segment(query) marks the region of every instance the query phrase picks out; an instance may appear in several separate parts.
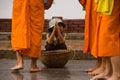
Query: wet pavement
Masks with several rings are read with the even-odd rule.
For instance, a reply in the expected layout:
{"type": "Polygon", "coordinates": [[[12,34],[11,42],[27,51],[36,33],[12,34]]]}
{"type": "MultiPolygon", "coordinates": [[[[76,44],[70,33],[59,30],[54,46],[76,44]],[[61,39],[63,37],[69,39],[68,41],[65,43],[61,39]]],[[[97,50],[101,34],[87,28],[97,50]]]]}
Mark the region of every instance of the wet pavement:
{"type": "Polygon", "coordinates": [[[0,80],[90,80],[91,76],[87,75],[84,71],[86,69],[94,65],[95,65],[96,61],[97,60],[69,60],[67,64],[66,64],[64,68],[47,68],[42,64],[40,60],[38,60],[38,66],[42,68],[42,71],[41,72],[31,73],[29,71],[30,64],[30,60],[29,59],[25,60],[24,61],[24,69],[22,70],[18,73],[12,73],[10,69],[9,68],[13,66],[16,62],[16,60],[6,59],[0,59],[0,80]]]}

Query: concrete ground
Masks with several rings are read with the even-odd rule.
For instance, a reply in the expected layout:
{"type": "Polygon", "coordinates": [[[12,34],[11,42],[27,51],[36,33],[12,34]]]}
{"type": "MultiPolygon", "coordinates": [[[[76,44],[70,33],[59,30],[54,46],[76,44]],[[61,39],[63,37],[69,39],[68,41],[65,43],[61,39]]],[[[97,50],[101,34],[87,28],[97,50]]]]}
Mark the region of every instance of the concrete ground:
{"type": "Polygon", "coordinates": [[[90,80],[91,76],[87,75],[84,71],[86,69],[94,65],[95,65],[96,61],[94,60],[69,60],[68,62],[65,66],[65,68],[47,68],[42,64],[40,60],[38,60],[38,67],[39,65],[42,69],[42,71],[40,72],[34,73],[30,73],[29,70],[30,61],[31,60],[27,59],[24,61],[25,65],[24,67],[26,67],[18,73],[12,73],[10,69],[16,62],[16,61],[14,58],[13,60],[9,59],[0,59],[0,80],[90,80]]]}
{"type": "MultiPolygon", "coordinates": [[[[90,80],[91,76],[87,75],[84,71],[86,69],[94,65],[95,65],[96,61],[95,59],[93,60],[90,59],[94,59],[88,54],[86,54],[86,55],[82,53],[84,40],[83,39],[83,34],[74,33],[70,34],[68,34],[69,38],[66,41],[67,46],[71,46],[71,47],[74,52],[71,55],[75,57],[72,57],[65,66],[65,68],[47,68],[42,64],[40,60],[38,60],[38,66],[42,68],[42,71],[40,72],[34,73],[30,73],[29,71],[30,63],[30,59],[26,59],[25,57],[24,65],[25,63],[25,68],[18,73],[12,73],[10,69],[11,67],[15,65],[16,61],[15,59],[16,57],[13,51],[12,51],[10,39],[10,33],[6,33],[6,37],[4,33],[2,38],[1,34],[0,37],[0,80],[90,80]],[[79,59],[85,59],[83,60],[77,60],[79,59]]],[[[43,40],[42,43],[42,50],[44,50],[45,40],[43,40]]]]}

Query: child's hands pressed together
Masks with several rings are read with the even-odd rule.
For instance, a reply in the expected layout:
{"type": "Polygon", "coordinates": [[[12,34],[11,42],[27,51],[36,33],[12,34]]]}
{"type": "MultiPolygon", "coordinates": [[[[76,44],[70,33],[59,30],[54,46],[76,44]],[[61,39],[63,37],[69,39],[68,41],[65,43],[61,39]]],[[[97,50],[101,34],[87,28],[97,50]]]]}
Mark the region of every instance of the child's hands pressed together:
{"type": "Polygon", "coordinates": [[[57,32],[59,27],[57,21],[55,24],[55,28],[57,32]]]}

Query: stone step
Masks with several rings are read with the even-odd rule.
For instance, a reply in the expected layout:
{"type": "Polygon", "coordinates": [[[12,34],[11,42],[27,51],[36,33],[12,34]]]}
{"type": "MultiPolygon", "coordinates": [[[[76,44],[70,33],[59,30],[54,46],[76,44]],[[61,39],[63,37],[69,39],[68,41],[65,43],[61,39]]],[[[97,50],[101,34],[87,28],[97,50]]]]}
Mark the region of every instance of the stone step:
{"type": "MultiPolygon", "coordinates": [[[[71,48],[72,52],[71,53],[70,59],[94,59],[93,56],[90,55],[90,53],[86,54],[83,53],[83,49],[84,39],[84,34],[82,33],[66,33],[67,37],[66,35],[66,43],[67,47],[71,48]]],[[[10,42],[11,38],[10,40],[11,34],[10,32],[0,32],[0,58],[6,58],[15,59],[16,57],[14,53],[16,53],[12,50],[11,45],[11,40],[10,42]]],[[[46,33],[43,33],[42,48],[42,50],[46,50],[45,49],[44,47],[46,43],[45,39],[46,37],[46,33]]],[[[29,57],[24,57],[27,58],[29,57]]]]}
{"type": "Polygon", "coordinates": [[[0,40],[10,40],[11,38],[11,32],[0,32],[0,40]]]}
{"type": "MultiPolygon", "coordinates": [[[[66,43],[67,47],[72,49],[73,50],[83,50],[83,46],[84,40],[66,40],[66,43]]],[[[11,41],[9,40],[0,40],[0,50],[12,50],[11,45],[11,41]]],[[[42,50],[45,50],[45,48],[44,48],[46,44],[46,41],[44,40],[42,40],[42,48],[41,46],[42,50]]]]}
{"type": "MultiPolygon", "coordinates": [[[[83,45],[84,41],[82,40],[66,40],[66,44],[70,49],[71,47],[72,52],[71,53],[70,59],[76,59],[74,60],[79,59],[95,59],[89,54],[91,53],[85,54],[83,52],[83,45]]],[[[7,41],[0,41],[0,58],[6,58],[15,59],[16,57],[14,53],[16,53],[12,50],[11,45],[11,44],[10,40],[5,40],[7,41]]],[[[42,50],[46,50],[44,48],[46,42],[45,41],[44,39],[42,42],[42,50]]]]}
{"type": "MultiPolygon", "coordinates": [[[[66,35],[66,40],[83,40],[84,38],[84,34],[82,33],[65,33],[66,35]]],[[[0,32],[0,40],[10,40],[11,38],[11,32],[0,32]]],[[[42,35],[42,39],[45,40],[46,38],[46,34],[48,33],[44,32],[42,35]]]]}
{"type": "MultiPolygon", "coordinates": [[[[70,59],[73,60],[90,60],[95,59],[90,53],[84,54],[82,50],[72,50],[70,54],[70,59]]],[[[0,50],[0,59],[16,59],[15,51],[11,50],[0,50]]],[[[29,59],[29,57],[25,56],[24,57],[25,59],[29,59]]]]}

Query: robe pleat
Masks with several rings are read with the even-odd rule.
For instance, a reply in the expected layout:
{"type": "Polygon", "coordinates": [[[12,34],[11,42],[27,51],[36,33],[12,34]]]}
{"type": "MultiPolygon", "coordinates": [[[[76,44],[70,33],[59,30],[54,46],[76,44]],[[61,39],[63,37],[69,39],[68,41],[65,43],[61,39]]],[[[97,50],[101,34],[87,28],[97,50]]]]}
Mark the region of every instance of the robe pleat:
{"type": "Polygon", "coordinates": [[[86,12],[85,19],[85,24],[84,37],[84,48],[83,52],[86,53],[91,52],[94,40],[96,28],[97,22],[96,23],[97,19],[97,12],[95,11],[96,7],[95,3],[94,5],[94,0],[86,0],[86,4],[85,8],[86,12]]]}
{"type": "Polygon", "coordinates": [[[113,56],[120,56],[120,0],[114,0],[114,4],[112,13],[111,15],[107,15],[102,13],[98,13],[97,18],[97,26],[95,36],[95,40],[93,45],[92,54],[93,56],[98,57],[113,56]]]}
{"type": "Polygon", "coordinates": [[[13,3],[13,7],[12,24],[12,28],[11,41],[12,47],[14,51],[21,50],[22,50],[22,53],[21,54],[36,58],[40,57],[41,48],[42,42],[42,34],[44,26],[44,1],[42,0],[14,0],[13,3]]]}

